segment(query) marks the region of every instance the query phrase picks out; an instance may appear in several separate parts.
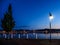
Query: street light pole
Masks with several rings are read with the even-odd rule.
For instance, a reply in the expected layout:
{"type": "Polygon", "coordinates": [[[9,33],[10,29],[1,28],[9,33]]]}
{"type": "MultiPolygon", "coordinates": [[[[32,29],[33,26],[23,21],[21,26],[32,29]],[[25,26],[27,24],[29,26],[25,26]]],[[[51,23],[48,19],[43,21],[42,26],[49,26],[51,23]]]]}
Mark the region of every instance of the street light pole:
{"type": "Polygon", "coordinates": [[[50,22],[50,42],[51,40],[51,20],[50,22]]]}
{"type": "Polygon", "coordinates": [[[53,16],[50,12],[49,14],[50,24],[49,23],[50,27],[50,42],[51,40],[51,22],[54,17],[53,16]]]}

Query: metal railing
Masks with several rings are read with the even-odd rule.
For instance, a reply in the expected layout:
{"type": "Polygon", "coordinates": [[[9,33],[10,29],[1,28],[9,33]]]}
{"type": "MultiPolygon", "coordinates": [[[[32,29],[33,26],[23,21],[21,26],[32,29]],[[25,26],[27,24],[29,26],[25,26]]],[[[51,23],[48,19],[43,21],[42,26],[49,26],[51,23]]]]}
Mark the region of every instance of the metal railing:
{"type": "Polygon", "coordinates": [[[18,32],[20,31],[17,32],[15,30],[13,33],[13,31],[8,33],[4,31],[0,31],[0,40],[1,38],[4,39],[2,38],[7,39],[15,39],[13,38],[18,39],[50,39],[50,35],[52,39],[60,39],[60,33],[59,32],[55,33],[51,33],[51,36],[50,33],[47,32],[49,31],[38,32],[40,33],[38,33],[34,31],[33,32],[23,31],[18,32]]]}

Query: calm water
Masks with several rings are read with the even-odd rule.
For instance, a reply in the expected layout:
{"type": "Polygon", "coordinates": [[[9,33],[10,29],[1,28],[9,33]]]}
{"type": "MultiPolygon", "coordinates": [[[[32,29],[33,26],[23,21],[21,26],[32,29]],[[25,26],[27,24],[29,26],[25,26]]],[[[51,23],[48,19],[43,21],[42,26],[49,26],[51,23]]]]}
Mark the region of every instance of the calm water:
{"type": "MultiPolygon", "coordinates": [[[[13,34],[13,37],[12,38],[20,38],[27,39],[25,38],[32,39],[37,39],[35,38],[40,39],[50,39],[50,34],[45,34],[33,33],[30,33],[26,34],[19,34],[21,35],[17,34],[13,34]]],[[[60,39],[60,33],[52,33],[51,35],[51,39],[60,39]]],[[[5,34],[7,35],[1,34],[0,33],[0,38],[11,38],[11,36],[10,34],[5,34]]]]}

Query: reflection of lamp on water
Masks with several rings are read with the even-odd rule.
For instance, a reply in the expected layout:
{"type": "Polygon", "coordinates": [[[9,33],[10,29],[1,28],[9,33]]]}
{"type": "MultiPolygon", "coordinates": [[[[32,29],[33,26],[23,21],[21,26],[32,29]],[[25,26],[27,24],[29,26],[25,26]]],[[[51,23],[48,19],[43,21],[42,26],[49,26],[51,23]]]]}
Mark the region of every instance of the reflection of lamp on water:
{"type": "Polygon", "coordinates": [[[50,12],[49,15],[50,22],[49,24],[50,26],[50,41],[51,39],[51,22],[54,17],[53,16],[50,12]]]}

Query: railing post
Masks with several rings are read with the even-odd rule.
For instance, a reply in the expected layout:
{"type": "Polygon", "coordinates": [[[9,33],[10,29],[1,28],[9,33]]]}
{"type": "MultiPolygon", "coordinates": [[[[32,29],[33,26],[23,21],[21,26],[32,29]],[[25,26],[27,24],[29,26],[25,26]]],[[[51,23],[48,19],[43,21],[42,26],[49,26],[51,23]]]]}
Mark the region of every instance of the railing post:
{"type": "Polygon", "coordinates": [[[5,34],[5,39],[6,37],[6,32],[5,34]]]}
{"type": "Polygon", "coordinates": [[[18,38],[20,39],[20,34],[18,34],[18,38]]]}
{"type": "Polygon", "coordinates": [[[47,40],[47,35],[48,31],[46,29],[45,34],[46,34],[46,38],[47,40]]]}
{"type": "Polygon", "coordinates": [[[36,40],[38,38],[37,35],[38,34],[34,34],[36,35],[36,40]]]}
{"type": "Polygon", "coordinates": [[[11,34],[11,38],[13,39],[13,34],[11,34]]]}
{"type": "Polygon", "coordinates": [[[7,36],[9,40],[9,32],[7,35],[7,36]]]}
{"type": "Polygon", "coordinates": [[[28,33],[27,35],[27,40],[28,38],[28,33]]]}
{"type": "Polygon", "coordinates": [[[5,34],[3,32],[3,38],[5,38],[5,34]]]}
{"type": "Polygon", "coordinates": [[[6,38],[6,33],[7,32],[3,31],[3,38],[6,38]]]}

